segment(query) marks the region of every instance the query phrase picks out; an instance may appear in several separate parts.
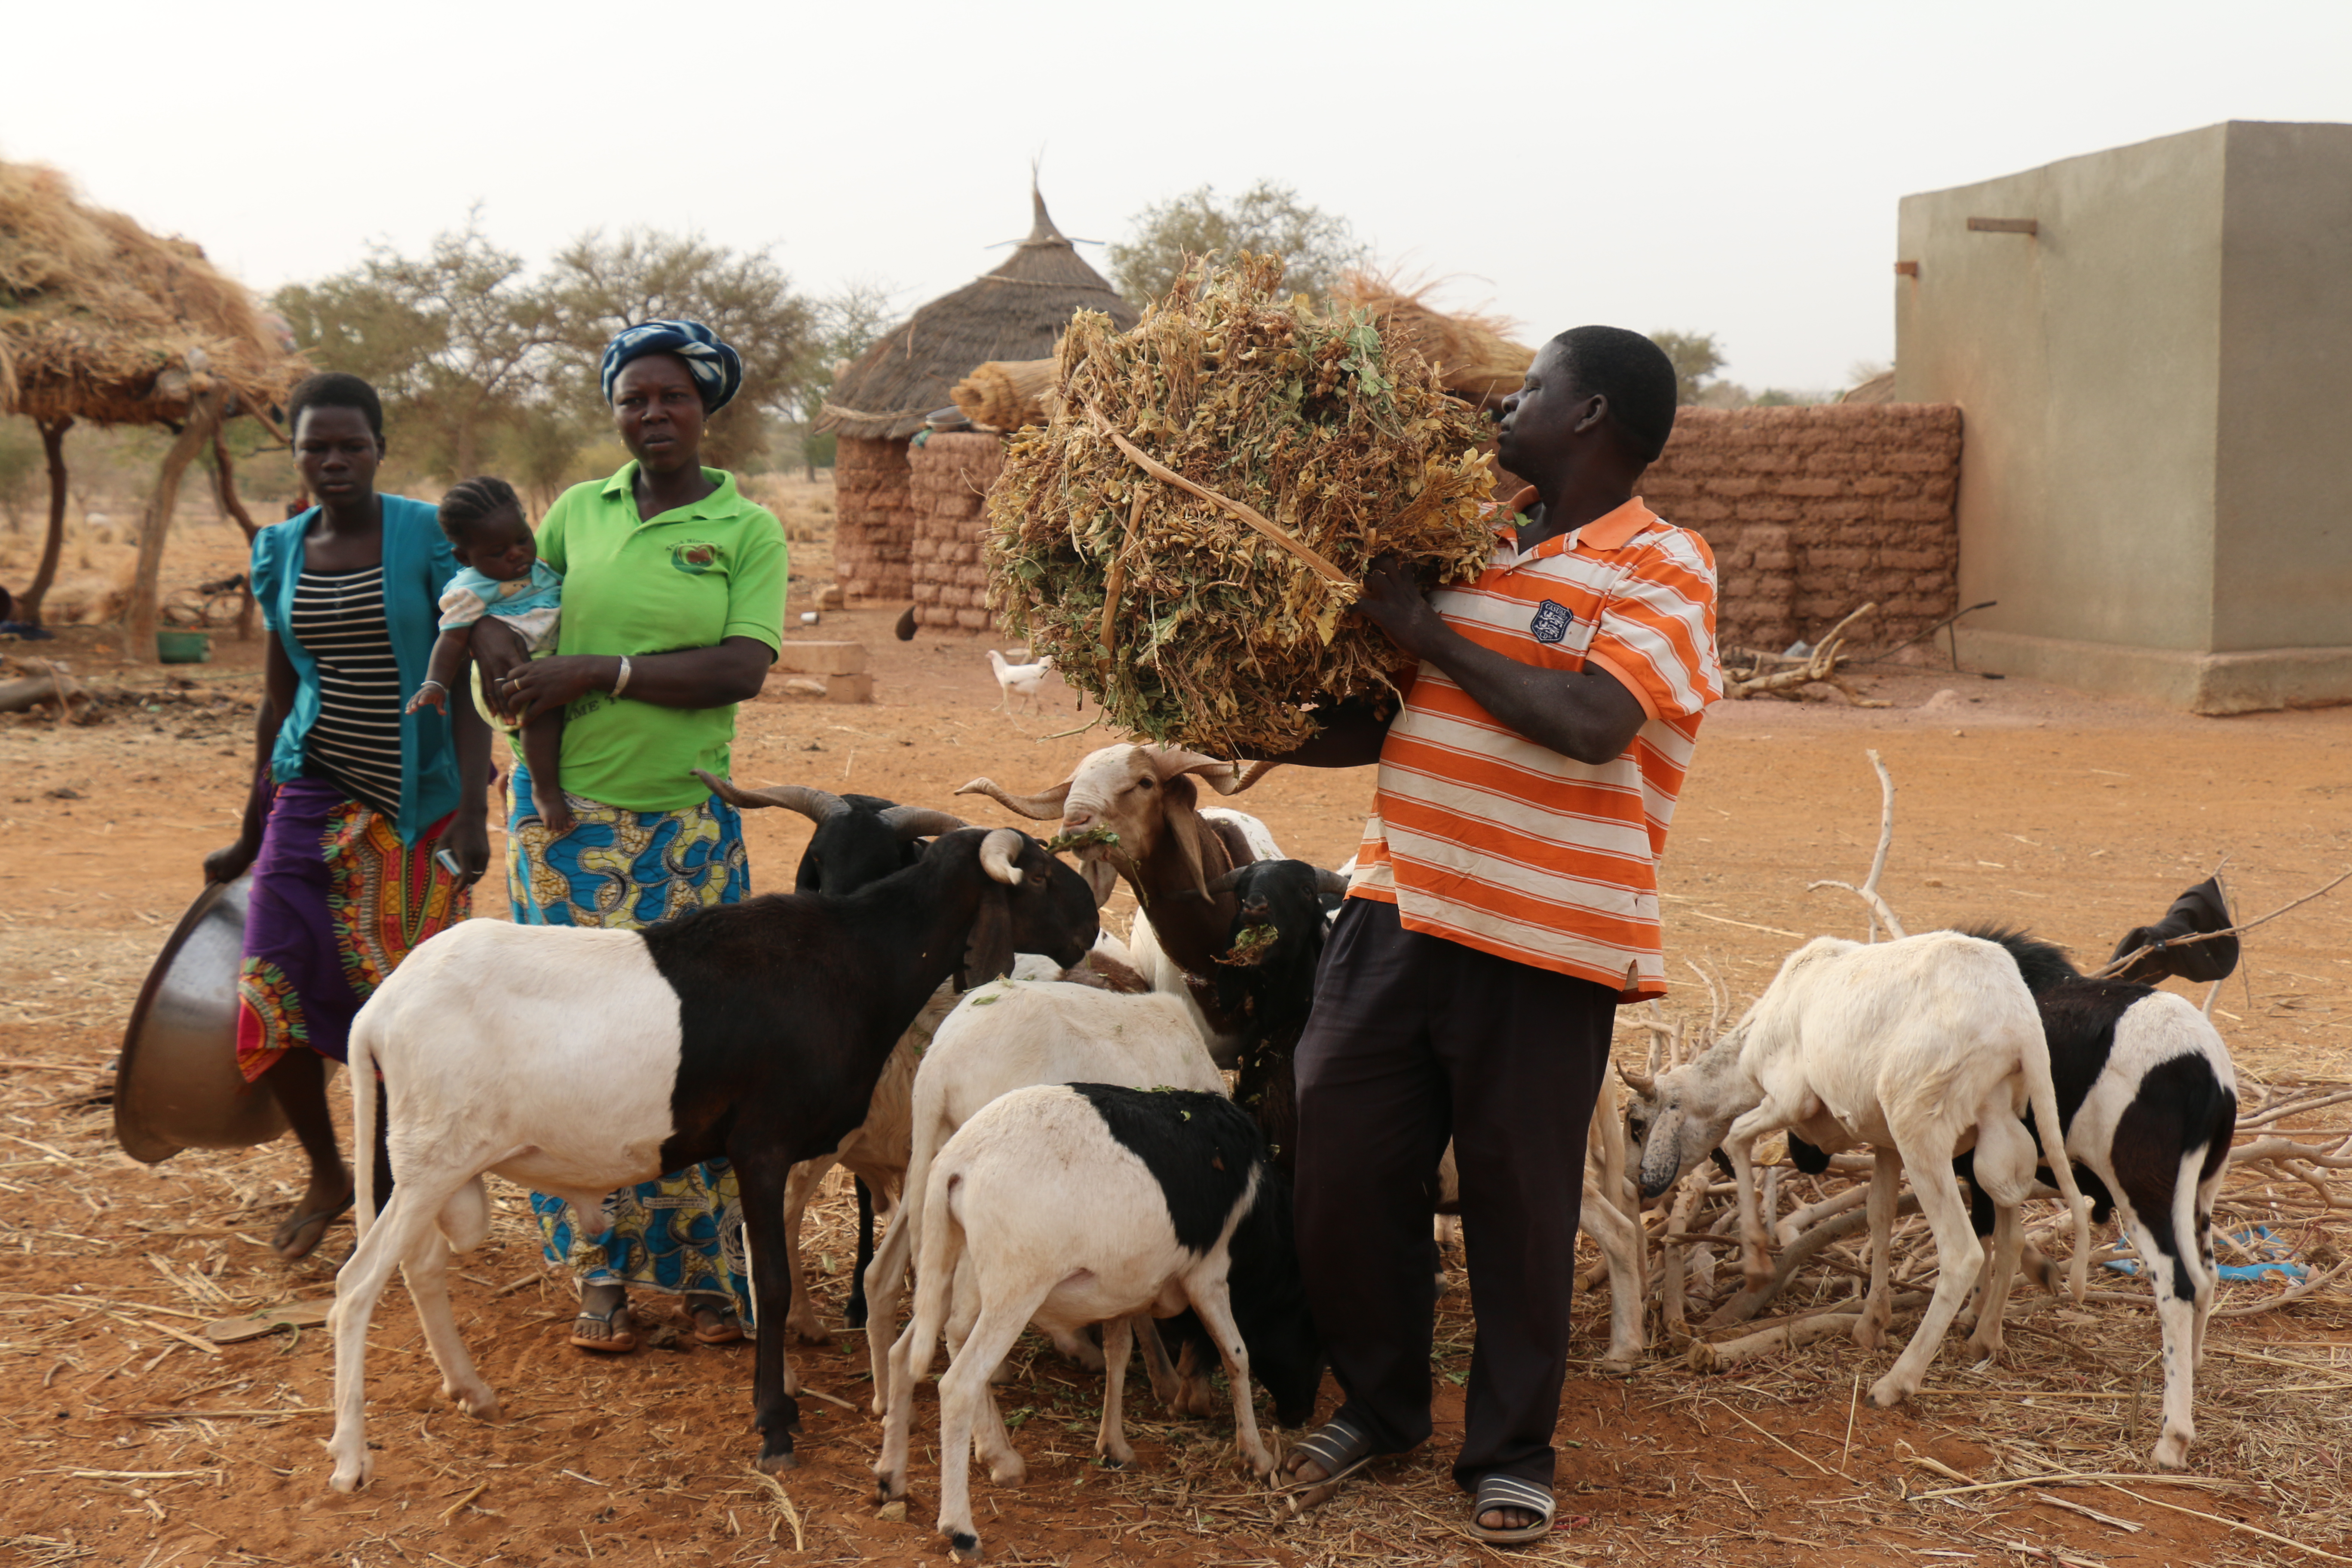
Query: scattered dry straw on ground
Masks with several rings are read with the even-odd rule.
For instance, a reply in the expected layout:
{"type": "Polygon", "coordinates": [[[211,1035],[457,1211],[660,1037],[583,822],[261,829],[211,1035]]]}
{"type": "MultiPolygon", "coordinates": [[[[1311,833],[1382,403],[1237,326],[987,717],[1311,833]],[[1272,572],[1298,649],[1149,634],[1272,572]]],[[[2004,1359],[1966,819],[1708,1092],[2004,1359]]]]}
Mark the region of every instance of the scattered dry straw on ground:
{"type": "Polygon", "coordinates": [[[1151,737],[1225,753],[1286,750],[1313,732],[1304,704],[1388,689],[1400,656],[1381,633],[1346,616],[1375,556],[1395,551],[1429,586],[1475,578],[1492,549],[1478,507],[1493,490],[1479,419],[1444,392],[1417,353],[1384,341],[1369,316],[1326,317],[1279,293],[1280,258],[1244,256],[1232,269],[1190,272],[1134,331],[1119,335],[1101,315],[1079,314],[1059,351],[1060,411],[1048,426],[1015,437],[989,503],[991,605],[1070,682],[1100,702],[1111,722],[1151,737]]]}

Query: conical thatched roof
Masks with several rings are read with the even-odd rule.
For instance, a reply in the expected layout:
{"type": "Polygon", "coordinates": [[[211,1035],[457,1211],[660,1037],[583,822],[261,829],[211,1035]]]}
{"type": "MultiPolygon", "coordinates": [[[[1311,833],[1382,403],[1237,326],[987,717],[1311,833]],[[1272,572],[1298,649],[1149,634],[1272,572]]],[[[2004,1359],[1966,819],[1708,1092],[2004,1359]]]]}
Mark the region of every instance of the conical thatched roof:
{"type": "Polygon", "coordinates": [[[950,405],[953,385],[983,363],[1048,357],[1075,311],[1085,309],[1108,313],[1122,331],[1136,324],[1140,313],[1076,253],[1073,244],[1053,224],[1041,195],[1033,187],[1034,229],[1003,264],[962,288],[927,304],[875,344],[837,380],[815,425],[852,437],[904,437],[921,428],[926,416],[950,405]]]}
{"type": "Polygon", "coordinates": [[[48,419],[68,416],[101,424],[178,422],[187,415],[193,395],[225,386],[241,410],[264,409],[281,399],[308,367],[243,287],[214,268],[195,244],[151,234],[126,216],[79,204],[65,176],[43,166],[0,162],[0,411],[48,419]]]}

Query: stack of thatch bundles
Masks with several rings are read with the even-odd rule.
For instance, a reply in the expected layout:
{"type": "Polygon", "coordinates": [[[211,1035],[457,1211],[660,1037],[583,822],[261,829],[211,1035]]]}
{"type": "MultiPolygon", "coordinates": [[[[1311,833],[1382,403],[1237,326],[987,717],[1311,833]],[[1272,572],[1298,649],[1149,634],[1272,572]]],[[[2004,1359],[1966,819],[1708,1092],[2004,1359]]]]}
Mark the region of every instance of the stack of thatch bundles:
{"type": "Polygon", "coordinates": [[[982,558],[983,498],[1003,466],[1004,442],[995,434],[935,432],[909,450],[909,500],[912,516],[912,589],[918,623],[982,631],[991,624],[986,609],[986,576],[982,558]]]}
{"type": "Polygon", "coordinates": [[[1055,362],[1051,357],[1032,361],[1008,362],[995,361],[982,364],[952,389],[953,400],[961,412],[977,426],[996,430],[1010,430],[1045,423],[1053,412],[1047,402],[1055,391],[1055,362]]]}
{"type": "Polygon", "coordinates": [[[1076,317],[1058,353],[1060,410],[1049,426],[1016,436],[989,500],[990,606],[1118,724],[1154,739],[1225,753],[1288,749],[1314,732],[1304,704],[1383,690],[1400,671],[1400,651],[1378,630],[1346,615],[1374,557],[1394,551],[1427,585],[1475,578],[1492,549],[1478,505],[1492,493],[1480,420],[1443,390],[1418,354],[1390,344],[1361,317],[1327,318],[1279,292],[1281,259],[1244,255],[1231,270],[1190,273],[1130,331],[1120,335],[1099,315],[1076,317]]]}
{"type": "Polygon", "coordinates": [[[1519,388],[1535,352],[1507,337],[1514,325],[1507,320],[1473,313],[1444,313],[1424,303],[1429,286],[1409,291],[1394,280],[1369,271],[1355,270],[1344,275],[1332,293],[1335,310],[1368,311],[1387,342],[1409,347],[1432,366],[1441,385],[1489,408],[1519,388]]]}
{"type": "Polygon", "coordinates": [[[51,421],[68,416],[103,423],[142,423],[185,416],[192,395],[222,385],[247,409],[265,407],[282,397],[303,369],[242,287],[210,267],[199,247],[182,239],[154,237],[123,216],[82,205],[62,175],[37,165],[0,163],[0,410],[51,421]]]}

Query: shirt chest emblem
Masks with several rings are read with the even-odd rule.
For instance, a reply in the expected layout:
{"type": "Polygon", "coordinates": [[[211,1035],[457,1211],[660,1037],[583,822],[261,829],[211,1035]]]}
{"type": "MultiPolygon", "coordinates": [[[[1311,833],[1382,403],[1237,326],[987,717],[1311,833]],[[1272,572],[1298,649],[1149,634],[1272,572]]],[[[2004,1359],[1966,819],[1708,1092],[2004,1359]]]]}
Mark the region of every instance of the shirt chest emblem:
{"type": "Polygon", "coordinates": [[[1529,624],[1529,632],[1538,642],[1548,645],[1557,644],[1562,641],[1574,623],[1574,616],[1563,605],[1548,598],[1539,604],[1529,624]]]}
{"type": "Polygon", "coordinates": [[[719,552],[716,544],[699,542],[690,542],[672,544],[669,549],[673,567],[682,573],[693,575],[700,575],[711,570],[718,563],[719,552]]]}

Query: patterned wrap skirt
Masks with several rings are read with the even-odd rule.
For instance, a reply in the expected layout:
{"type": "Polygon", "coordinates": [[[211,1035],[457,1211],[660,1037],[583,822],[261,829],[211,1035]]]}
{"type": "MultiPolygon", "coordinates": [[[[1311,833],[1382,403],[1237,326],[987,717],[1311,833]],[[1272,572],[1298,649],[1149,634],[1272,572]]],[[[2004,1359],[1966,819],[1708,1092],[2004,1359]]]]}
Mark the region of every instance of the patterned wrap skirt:
{"type": "Polygon", "coordinates": [[[243,955],[238,980],[236,1059],[247,1083],[258,1079],[290,1048],[307,1047],[337,1061],[347,1061],[349,1029],[362,1004],[417,944],[470,914],[470,891],[436,864],[430,852],[446,817],[412,846],[402,843],[393,820],[322,780],[299,777],[274,787],[252,878],[243,955]]]}
{"type": "MultiPolygon", "coordinates": [[[[740,812],[714,795],[697,806],[667,812],[631,812],[568,795],[577,824],[569,834],[553,837],[532,813],[529,771],[518,765],[510,784],[509,891],[514,921],[521,923],[633,930],[700,908],[738,902],[749,893],[748,865],[740,812]]],[[[568,1204],[536,1191],[530,1195],[551,1262],[569,1264],[584,1284],[627,1284],[667,1292],[730,1296],[748,1320],[751,1302],[740,1197],[730,1163],[719,1159],[608,1194],[603,1205],[606,1234],[585,1236],[568,1204]]]]}

